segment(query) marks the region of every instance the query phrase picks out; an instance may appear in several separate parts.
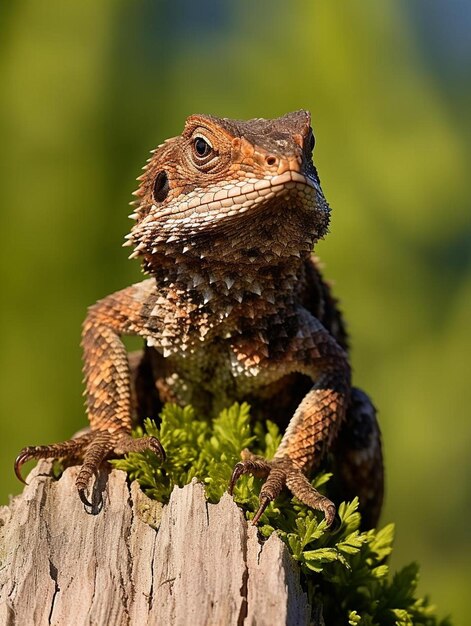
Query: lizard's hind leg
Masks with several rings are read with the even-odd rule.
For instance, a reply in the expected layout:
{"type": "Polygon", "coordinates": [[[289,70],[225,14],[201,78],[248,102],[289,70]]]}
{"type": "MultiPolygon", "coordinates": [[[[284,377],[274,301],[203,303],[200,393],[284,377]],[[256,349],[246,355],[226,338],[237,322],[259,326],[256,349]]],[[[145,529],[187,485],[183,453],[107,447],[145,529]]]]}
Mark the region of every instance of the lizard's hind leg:
{"type": "Polygon", "coordinates": [[[376,417],[376,410],[367,394],[357,388],[353,388],[350,402],[345,421],[338,435],[333,452],[334,461],[333,478],[334,488],[339,492],[334,495],[338,501],[347,500],[352,500],[355,496],[359,497],[360,505],[359,509],[362,515],[362,528],[368,529],[376,526],[380,515],[384,492],[384,472],[380,429],[376,417]]]}

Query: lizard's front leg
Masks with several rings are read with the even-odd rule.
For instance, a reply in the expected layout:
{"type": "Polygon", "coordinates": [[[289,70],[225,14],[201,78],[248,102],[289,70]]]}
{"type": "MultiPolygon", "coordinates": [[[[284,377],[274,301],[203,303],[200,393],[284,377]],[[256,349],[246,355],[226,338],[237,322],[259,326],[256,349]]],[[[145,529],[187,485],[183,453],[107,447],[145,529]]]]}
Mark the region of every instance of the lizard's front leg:
{"type": "Polygon", "coordinates": [[[335,505],[311,486],[307,476],[321,460],[325,452],[331,447],[346,413],[350,395],[350,369],[346,354],[318,320],[303,309],[299,311],[297,334],[290,343],[281,362],[276,365],[285,370],[301,372],[313,378],[313,387],[301,402],[290,421],[286,431],[274,458],[270,462],[244,450],[243,460],[235,466],[229,488],[231,494],[237,479],[246,472],[266,479],[260,493],[260,505],[252,523],[257,523],[269,503],[278,496],[285,484],[298,499],[315,509],[323,511],[328,525],[332,525],[335,515],[335,505]]]}
{"type": "Polygon", "coordinates": [[[86,402],[91,431],[81,436],[64,442],[43,446],[35,446],[24,448],[16,459],[15,472],[21,480],[21,466],[30,459],[49,458],[82,459],[82,465],[76,480],[76,485],[83,502],[88,505],[87,490],[102,461],[106,458],[149,449],[164,458],[164,451],[159,441],[153,437],[133,438],[131,433],[132,421],[130,370],[126,349],[120,338],[121,334],[145,334],[143,308],[155,295],[155,282],[151,279],[108,296],[90,308],[83,326],[82,339],[86,402]]]}

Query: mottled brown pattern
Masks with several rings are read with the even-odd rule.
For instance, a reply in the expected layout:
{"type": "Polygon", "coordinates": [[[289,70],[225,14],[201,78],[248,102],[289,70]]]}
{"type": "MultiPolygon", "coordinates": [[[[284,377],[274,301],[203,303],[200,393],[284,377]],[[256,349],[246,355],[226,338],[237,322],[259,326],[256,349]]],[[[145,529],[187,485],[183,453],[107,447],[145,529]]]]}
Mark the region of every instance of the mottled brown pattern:
{"type": "Polygon", "coordinates": [[[335,517],[335,505],[311,487],[307,477],[323,460],[333,456],[339,497],[360,495],[367,525],[375,525],[380,511],[383,489],[380,436],[373,406],[365,394],[351,388],[346,331],[337,304],[321,274],[319,262],[310,254],[315,243],[327,233],[330,212],[311,155],[314,143],[309,114],[301,110],[273,120],[236,121],[195,114],[187,120],[182,134],[165,142],[154,151],[141,177],[132,216],[136,221],[126,242],[134,248],[131,257],[140,257],[150,278],[102,299],[89,310],[82,332],[87,409],[91,431],[80,438],[50,446],[25,448],[15,464],[18,475],[22,463],[31,458],[80,456],[83,462],[76,484],[85,503],[92,478],[105,458],[149,448],[164,457],[164,452],[156,438],[131,439],[132,422],[149,414],[155,417],[164,401],[192,403],[200,414],[213,414],[234,401],[250,400],[255,416],[275,419],[284,429],[283,439],[273,461],[267,461],[245,451],[233,474],[230,490],[240,475],[250,472],[265,478],[255,522],[285,485],[301,500],[325,513],[329,525],[335,517]],[[128,355],[120,338],[124,334],[140,335],[147,345],[143,353],[128,355]]]}

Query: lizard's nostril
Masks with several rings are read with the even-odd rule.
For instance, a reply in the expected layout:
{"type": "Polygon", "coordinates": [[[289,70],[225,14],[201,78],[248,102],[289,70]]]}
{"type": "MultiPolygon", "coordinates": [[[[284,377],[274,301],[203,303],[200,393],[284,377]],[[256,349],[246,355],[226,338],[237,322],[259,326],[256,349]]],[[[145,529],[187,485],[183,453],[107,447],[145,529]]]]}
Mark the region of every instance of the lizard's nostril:
{"type": "Polygon", "coordinates": [[[266,160],[267,165],[272,166],[274,166],[278,161],[278,160],[275,156],[271,155],[268,155],[265,160],[266,160]]]}

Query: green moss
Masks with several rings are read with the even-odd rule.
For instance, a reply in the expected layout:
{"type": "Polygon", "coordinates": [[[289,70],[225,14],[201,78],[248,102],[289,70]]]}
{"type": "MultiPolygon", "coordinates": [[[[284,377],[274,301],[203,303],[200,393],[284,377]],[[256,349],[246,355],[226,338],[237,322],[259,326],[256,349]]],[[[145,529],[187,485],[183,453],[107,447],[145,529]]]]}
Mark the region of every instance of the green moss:
{"type": "MultiPolygon", "coordinates": [[[[363,626],[451,626],[448,620],[438,621],[427,599],[416,598],[418,568],[416,564],[409,565],[390,577],[388,559],[392,551],[394,528],[391,523],[380,530],[360,531],[360,517],[357,500],[339,505],[340,526],[334,531],[327,530],[322,515],[309,509],[285,493],[268,507],[261,519],[259,529],[266,538],[275,531],[286,544],[295,560],[300,564],[303,585],[307,590],[312,604],[323,604],[324,618],[327,624],[347,624],[363,626]]],[[[224,411],[212,421],[197,418],[192,407],[181,408],[169,404],[164,407],[159,428],[151,419],[145,420],[144,428],[137,428],[136,437],[145,434],[159,437],[167,453],[167,459],[163,465],[153,453],[131,454],[124,459],[112,462],[115,466],[128,472],[131,478],[137,479],[146,495],[160,502],[167,502],[174,486],[185,486],[195,477],[205,484],[207,497],[212,502],[218,502],[227,487],[233,467],[240,458],[240,451],[247,447],[268,458],[272,457],[281,438],[278,428],[271,422],[251,424],[248,404],[236,405],[224,411]]],[[[258,507],[258,497],[261,481],[251,476],[243,476],[235,487],[234,500],[245,509],[247,519],[251,518],[258,507]]],[[[314,478],[313,485],[322,489],[331,476],[322,472],[314,478]]]]}

